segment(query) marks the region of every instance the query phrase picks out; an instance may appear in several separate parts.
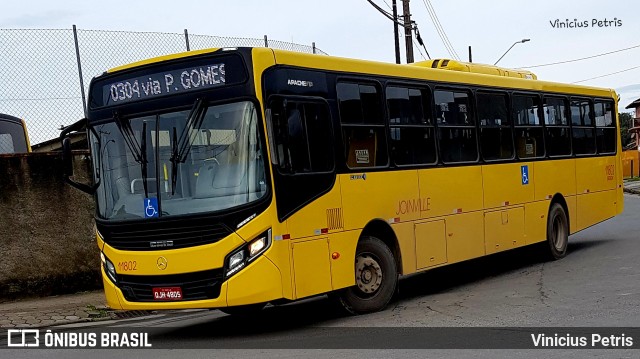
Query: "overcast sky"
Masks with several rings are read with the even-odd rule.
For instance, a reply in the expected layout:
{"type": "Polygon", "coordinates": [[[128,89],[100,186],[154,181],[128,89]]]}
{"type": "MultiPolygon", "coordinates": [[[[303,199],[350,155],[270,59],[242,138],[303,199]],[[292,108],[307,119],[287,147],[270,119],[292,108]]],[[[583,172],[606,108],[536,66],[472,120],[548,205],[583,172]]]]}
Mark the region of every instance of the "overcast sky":
{"type": "MultiPolygon", "coordinates": [[[[147,1],[76,1],[22,0],[18,1],[2,1],[0,8],[0,28],[69,28],[73,23],[82,29],[170,32],[182,33],[185,28],[192,34],[260,38],[267,34],[270,39],[307,44],[315,42],[318,47],[331,55],[389,62],[394,62],[393,30],[391,21],[382,16],[365,0],[333,0],[311,1],[296,0],[174,1],[161,0],[147,1]]],[[[474,62],[493,63],[516,41],[529,37],[530,42],[516,45],[499,63],[505,67],[521,67],[577,59],[640,45],[640,2],[635,0],[615,1],[589,0],[493,0],[489,1],[457,0],[431,0],[431,4],[450,42],[460,58],[467,60],[468,46],[472,46],[474,62]],[[551,23],[557,21],[587,23],[585,28],[554,28],[551,23]],[[604,27],[604,20],[609,20],[608,26],[604,27]]],[[[632,49],[587,60],[551,66],[530,68],[540,79],[562,82],[575,82],[638,67],[618,74],[581,82],[586,85],[615,88],[621,95],[621,108],[640,96],[640,46],[632,49]]],[[[428,11],[426,0],[410,0],[412,19],[417,23],[430,55],[434,58],[451,58],[438,34],[428,11]]],[[[374,0],[388,11],[392,0],[374,0]]],[[[424,59],[416,47],[415,54],[416,60],[424,59]]],[[[400,13],[402,0],[398,0],[400,13]]]]}

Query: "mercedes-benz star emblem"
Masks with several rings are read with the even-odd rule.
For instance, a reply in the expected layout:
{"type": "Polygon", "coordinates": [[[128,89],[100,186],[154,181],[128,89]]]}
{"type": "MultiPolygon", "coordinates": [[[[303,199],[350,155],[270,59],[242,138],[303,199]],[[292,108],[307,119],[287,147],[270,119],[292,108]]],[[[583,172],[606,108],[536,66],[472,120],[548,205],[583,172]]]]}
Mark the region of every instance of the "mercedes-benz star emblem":
{"type": "Polygon", "coordinates": [[[157,265],[158,269],[163,270],[164,270],[167,268],[167,264],[168,262],[166,258],[162,256],[157,259],[157,265]]]}

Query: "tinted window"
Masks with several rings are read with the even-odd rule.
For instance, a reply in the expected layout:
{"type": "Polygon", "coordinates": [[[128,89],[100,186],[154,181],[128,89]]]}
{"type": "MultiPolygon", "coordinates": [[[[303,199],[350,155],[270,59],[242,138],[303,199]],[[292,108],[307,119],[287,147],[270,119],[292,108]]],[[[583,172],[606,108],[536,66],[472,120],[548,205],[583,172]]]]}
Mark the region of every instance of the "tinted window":
{"type": "Polygon", "coordinates": [[[350,168],[384,166],[388,164],[385,128],[383,120],[383,111],[381,99],[381,95],[376,86],[367,84],[345,83],[337,83],[337,95],[339,103],[346,163],[350,168]]]}
{"type": "Polygon", "coordinates": [[[480,125],[480,143],[483,159],[488,160],[492,160],[509,159],[513,158],[513,144],[512,131],[507,108],[508,98],[506,94],[478,93],[477,98],[478,117],[480,125]]]}
{"type": "Polygon", "coordinates": [[[276,100],[271,103],[272,113],[273,131],[275,139],[276,155],[279,169],[283,173],[325,172],[333,170],[333,154],[331,142],[332,135],[331,122],[327,105],[321,102],[305,102],[281,100],[276,100]]]}
{"type": "Polygon", "coordinates": [[[598,153],[608,154],[616,152],[616,147],[617,131],[616,129],[614,107],[613,102],[609,101],[596,101],[594,105],[595,109],[594,114],[595,114],[596,132],[596,140],[598,153]]]}
{"type": "Polygon", "coordinates": [[[596,139],[594,125],[593,106],[590,100],[582,99],[572,99],[571,104],[572,132],[572,139],[573,153],[579,156],[583,155],[596,154],[596,139]]]}
{"type": "Polygon", "coordinates": [[[447,126],[452,125],[474,125],[473,119],[470,115],[469,95],[465,92],[453,91],[447,91],[437,90],[434,95],[436,107],[438,125],[443,125],[447,126]]]}
{"type": "Polygon", "coordinates": [[[540,100],[537,96],[533,96],[515,95],[513,98],[513,113],[514,121],[515,125],[540,125],[541,121],[539,115],[540,100]]]}
{"type": "Polygon", "coordinates": [[[590,104],[588,100],[571,100],[571,118],[573,126],[593,126],[593,118],[590,104]]]}
{"type": "Polygon", "coordinates": [[[362,124],[366,123],[373,124],[383,124],[383,119],[381,107],[380,95],[375,86],[351,83],[338,83],[337,88],[338,97],[340,108],[341,123],[358,124],[362,124]]]}
{"type": "Polygon", "coordinates": [[[512,105],[512,116],[515,126],[514,140],[515,139],[516,152],[519,158],[543,157],[545,153],[544,140],[544,133],[540,119],[540,100],[538,96],[528,95],[514,95],[512,105]]]}
{"type": "Polygon", "coordinates": [[[402,87],[388,87],[386,91],[390,128],[390,145],[393,162],[398,165],[404,165],[434,163],[436,159],[435,136],[431,118],[430,96],[428,90],[402,87]]]}
{"type": "Polygon", "coordinates": [[[544,97],[543,111],[546,127],[546,151],[549,156],[566,156],[571,155],[571,133],[567,117],[568,111],[567,103],[566,99],[554,97],[544,97]]]}
{"type": "Polygon", "coordinates": [[[436,90],[434,96],[437,117],[436,122],[438,127],[437,132],[440,155],[441,160],[446,163],[459,162],[468,162],[477,161],[478,155],[475,123],[470,104],[470,95],[466,92],[460,91],[436,90]]]}

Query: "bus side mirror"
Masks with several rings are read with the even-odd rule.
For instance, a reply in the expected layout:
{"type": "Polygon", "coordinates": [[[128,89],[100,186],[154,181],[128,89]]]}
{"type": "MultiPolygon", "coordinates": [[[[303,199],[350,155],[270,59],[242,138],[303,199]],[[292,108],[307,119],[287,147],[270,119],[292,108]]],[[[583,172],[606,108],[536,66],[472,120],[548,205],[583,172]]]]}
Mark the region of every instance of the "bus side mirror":
{"type": "Polygon", "coordinates": [[[98,186],[99,182],[93,185],[89,185],[77,182],[71,179],[71,176],[73,176],[73,155],[71,149],[71,141],[67,135],[73,130],[67,129],[62,132],[60,137],[62,142],[62,151],[63,173],[63,178],[65,182],[73,187],[82,191],[88,194],[94,194],[98,186]]]}
{"type": "Polygon", "coordinates": [[[71,142],[69,138],[65,137],[62,141],[62,151],[63,171],[63,175],[65,179],[66,179],[73,175],[73,162],[71,150],[71,142]]]}

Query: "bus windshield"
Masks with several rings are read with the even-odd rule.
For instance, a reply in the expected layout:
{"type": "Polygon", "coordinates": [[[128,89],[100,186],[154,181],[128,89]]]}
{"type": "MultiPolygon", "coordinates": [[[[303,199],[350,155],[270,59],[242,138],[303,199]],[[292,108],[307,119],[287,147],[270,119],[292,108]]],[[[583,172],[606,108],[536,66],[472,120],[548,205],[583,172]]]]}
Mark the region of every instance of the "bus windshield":
{"type": "Polygon", "coordinates": [[[260,144],[256,110],[253,103],[246,101],[222,105],[206,106],[198,101],[193,109],[131,118],[114,118],[112,122],[96,125],[90,130],[92,151],[94,155],[94,180],[100,182],[97,191],[98,213],[101,218],[116,220],[161,217],[217,211],[239,206],[256,200],[264,196],[266,192],[264,154],[260,144]]]}

